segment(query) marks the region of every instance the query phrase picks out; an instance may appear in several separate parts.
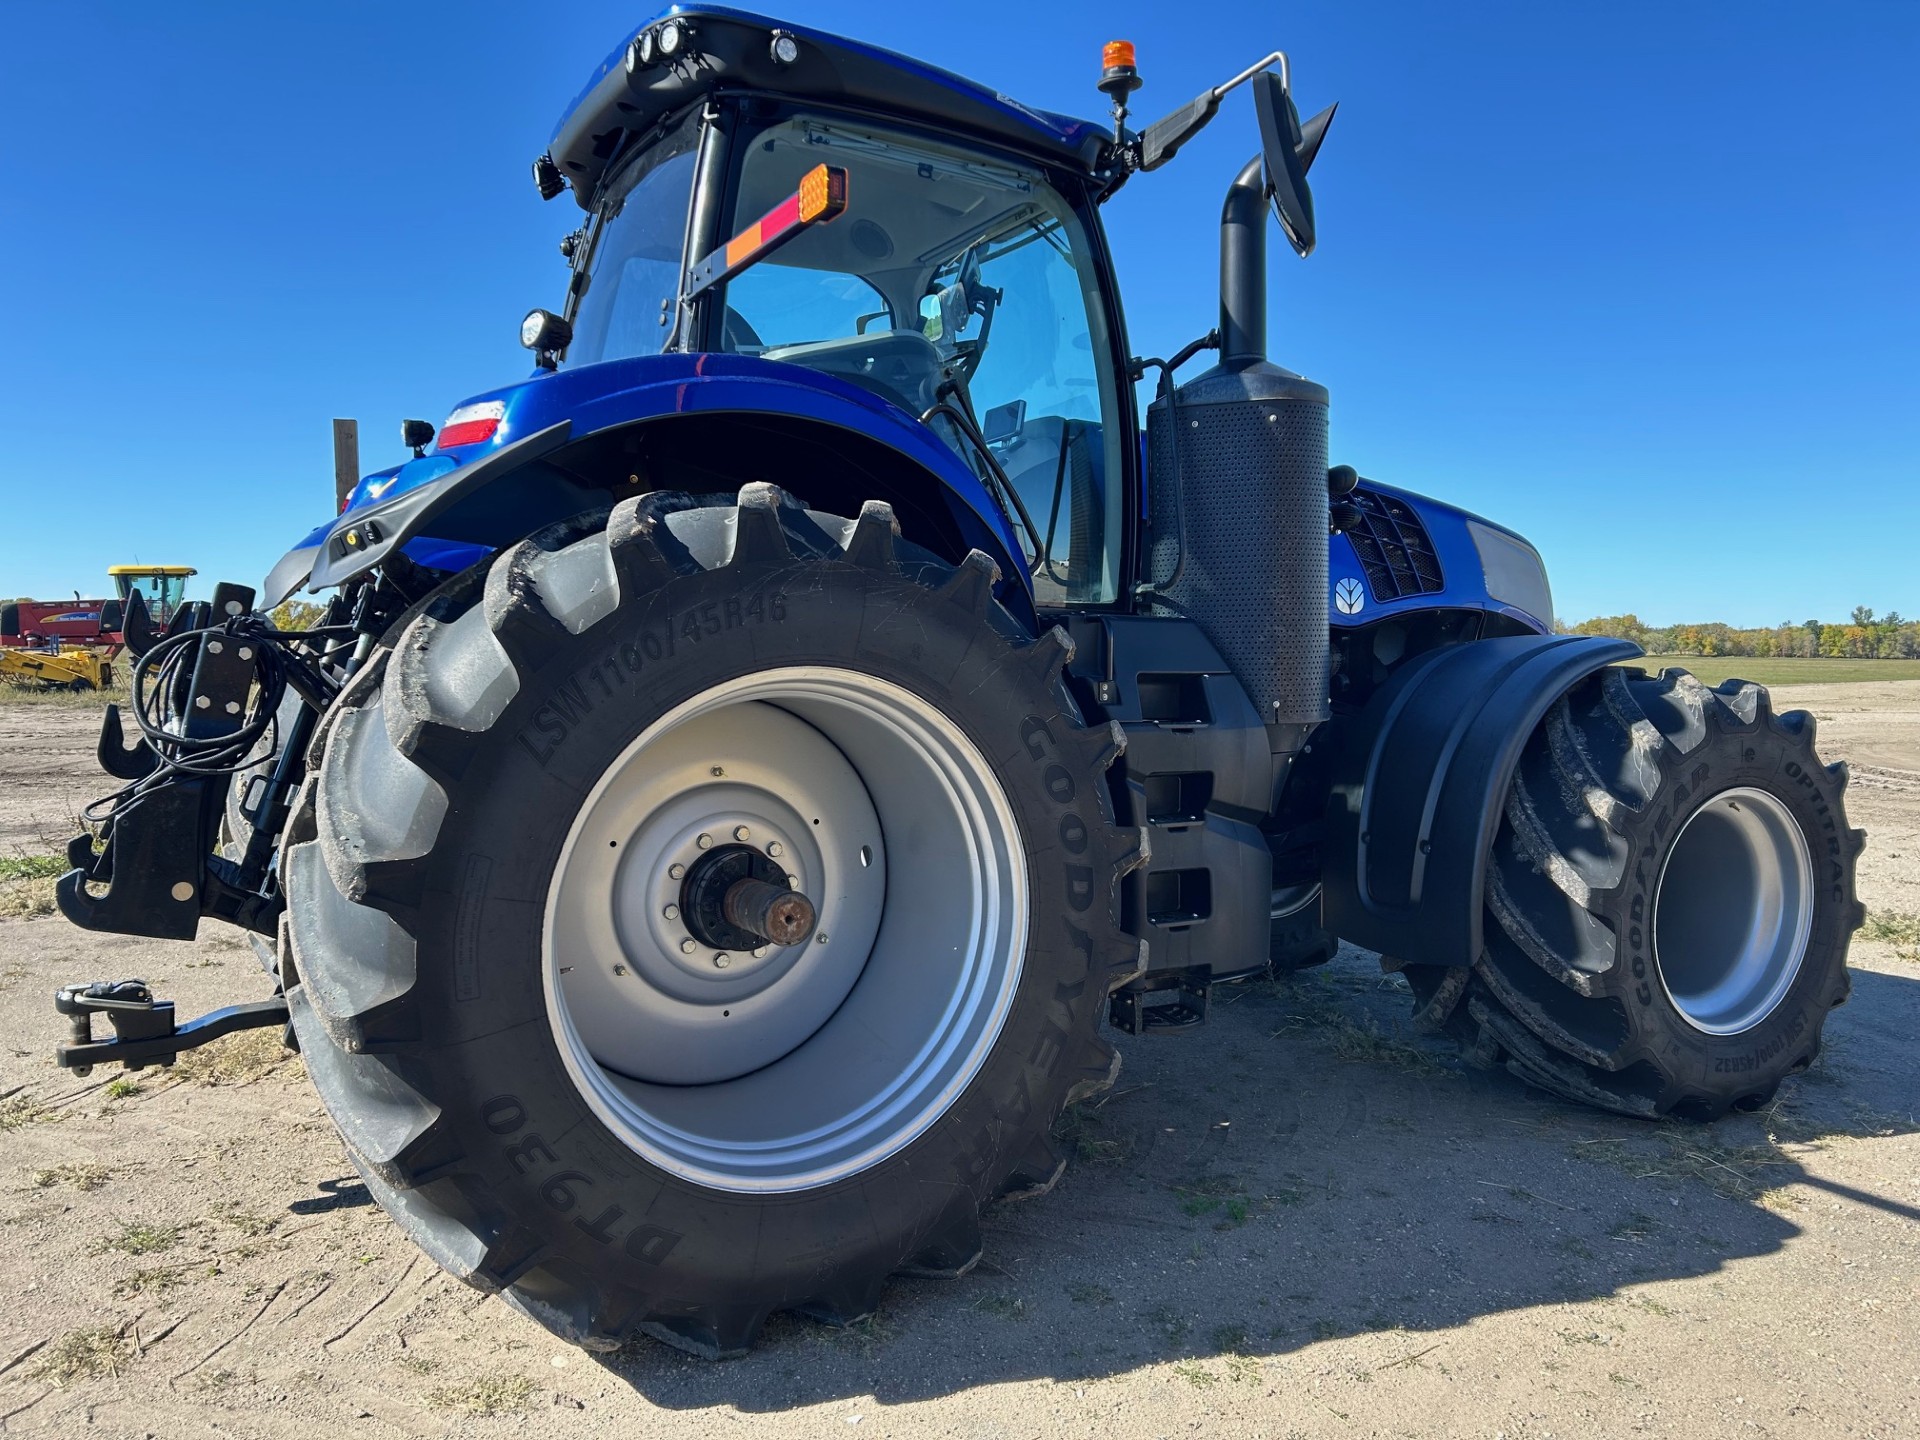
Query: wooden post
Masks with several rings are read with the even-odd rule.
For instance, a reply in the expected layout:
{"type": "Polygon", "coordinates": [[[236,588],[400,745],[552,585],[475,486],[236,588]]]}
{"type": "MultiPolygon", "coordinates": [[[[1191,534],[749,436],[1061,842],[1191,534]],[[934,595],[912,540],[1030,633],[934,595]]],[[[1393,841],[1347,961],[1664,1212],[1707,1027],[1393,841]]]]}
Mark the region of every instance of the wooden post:
{"type": "Polygon", "coordinates": [[[357,420],[336,418],[332,422],[336,511],[344,509],[347,498],[359,481],[358,430],[357,420]]]}

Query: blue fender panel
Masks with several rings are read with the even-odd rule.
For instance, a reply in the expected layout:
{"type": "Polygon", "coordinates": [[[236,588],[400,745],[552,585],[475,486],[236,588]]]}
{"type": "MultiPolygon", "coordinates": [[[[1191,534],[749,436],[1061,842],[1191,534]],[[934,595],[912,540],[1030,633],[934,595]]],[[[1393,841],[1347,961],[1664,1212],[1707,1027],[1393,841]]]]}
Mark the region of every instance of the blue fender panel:
{"type": "Polygon", "coordinates": [[[1471,964],[1482,948],[1483,897],[1488,861],[1507,792],[1523,748],[1551,705],[1579,680],[1611,663],[1642,654],[1632,642],[1596,637],[1533,635],[1495,638],[1441,648],[1415,658],[1381,688],[1339,737],[1327,814],[1322,924],[1346,941],[1408,962],[1455,966],[1471,964]]]}

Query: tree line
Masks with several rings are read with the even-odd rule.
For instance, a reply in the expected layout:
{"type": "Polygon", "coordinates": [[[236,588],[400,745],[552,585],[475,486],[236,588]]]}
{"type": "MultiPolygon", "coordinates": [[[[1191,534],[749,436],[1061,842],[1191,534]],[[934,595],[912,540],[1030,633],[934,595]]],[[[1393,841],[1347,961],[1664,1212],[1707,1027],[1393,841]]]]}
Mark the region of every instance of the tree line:
{"type": "Polygon", "coordinates": [[[1908,620],[1895,611],[1877,617],[1870,607],[1858,606],[1847,623],[1830,623],[1814,620],[1746,630],[1718,622],[1658,626],[1646,624],[1633,614],[1598,617],[1574,624],[1558,623],[1561,633],[1618,637],[1638,643],[1648,654],[1875,659],[1920,658],[1920,621],[1908,620]]]}

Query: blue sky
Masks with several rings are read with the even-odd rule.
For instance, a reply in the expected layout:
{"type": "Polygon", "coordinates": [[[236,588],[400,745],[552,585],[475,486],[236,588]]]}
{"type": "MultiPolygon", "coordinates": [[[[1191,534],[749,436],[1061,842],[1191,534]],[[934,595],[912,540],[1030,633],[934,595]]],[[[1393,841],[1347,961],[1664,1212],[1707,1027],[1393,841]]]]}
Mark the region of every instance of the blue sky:
{"type": "MultiPolygon", "coordinates": [[[[1855,4],[1408,5],[1221,0],[1199,22],[1162,2],[898,6],[837,0],[794,7],[791,17],[928,57],[1031,103],[1099,117],[1099,43],[1133,38],[1147,79],[1136,117],[1149,120],[1276,45],[1290,49],[1303,114],[1337,98],[1343,107],[1314,173],[1321,248],[1301,263],[1274,237],[1273,358],[1331,386],[1335,460],[1483,512],[1530,535],[1546,555],[1564,618],[1635,609],[1647,620],[1840,618],[1856,604],[1920,613],[1920,90],[1920,7],[1900,0],[1855,4]]],[[[179,561],[250,583],[331,508],[329,417],[360,418],[365,469],[399,460],[398,425],[525,372],[516,323],[532,304],[558,304],[565,275],[555,242],[578,218],[567,200],[541,205],[526,170],[590,68],[647,13],[639,5],[68,3],[7,9],[0,30],[0,265],[10,337],[0,367],[0,595],[97,592],[110,561],[179,561]]],[[[1242,96],[1167,169],[1135,180],[1107,209],[1136,352],[1165,354],[1214,322],[1219,195],[1256,142],[1249,104],[1242,96]]]]}

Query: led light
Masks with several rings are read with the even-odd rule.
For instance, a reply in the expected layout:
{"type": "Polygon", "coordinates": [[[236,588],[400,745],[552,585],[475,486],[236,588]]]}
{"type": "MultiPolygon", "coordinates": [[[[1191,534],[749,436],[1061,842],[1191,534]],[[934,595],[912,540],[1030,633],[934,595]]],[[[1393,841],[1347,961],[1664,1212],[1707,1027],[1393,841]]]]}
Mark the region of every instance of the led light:
{"type": "Polygon", "coordinates": [[[770,48],[770,54],[773,61],[782,66],[790,65],[796,62],[799,56],[799,45],[796,37],[790,32],[777,30],[772,33],[770,48]]]}
{"type": "Polygon", "coordinates": [[[625,67],[630,74],[650,65],[654,59],[655,43],[653,32],[649,30],[640,33],[630,44],[626,52],[625,67]]]}
{"type": "Polygon", "coordinates": [[[681,21],[674,19],[668,21],[659,28],[657,44],[659,53],[663,58],[671,59],[683,49],[687,37],[686,28],[681,21]]]}
{"type": "Polygon", "coordinates": [[[813,223],[833,220],[847,207],[847,171],[821,164],[803,176],[797,191],[701,260],[689,271],[689,283],[684,298],[690,299],[732,273],[760,259],[813,223]]]}
{"type": "MultiPolygon", "coordinates": [[[[820,164],[804,176],[799,189],[799,220],[803,223],[810,223],[824,215],[833,203],[834,173],[824,164],[820,164]]],[[[844,207],[844,172],[839,172],[842,194],[841,203],[844,207]]]]}
{"type": "Polygon", "coordinates": [[[505,402],[496,400],[476,403],[459,407],[449,415],[439,433],[437,449],[444,450],[458,446],[480,443],[493,437],[504,419],[506,407],[505,402]]]}

